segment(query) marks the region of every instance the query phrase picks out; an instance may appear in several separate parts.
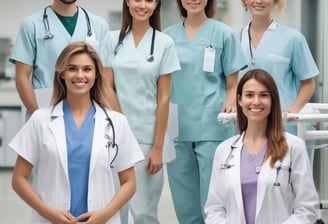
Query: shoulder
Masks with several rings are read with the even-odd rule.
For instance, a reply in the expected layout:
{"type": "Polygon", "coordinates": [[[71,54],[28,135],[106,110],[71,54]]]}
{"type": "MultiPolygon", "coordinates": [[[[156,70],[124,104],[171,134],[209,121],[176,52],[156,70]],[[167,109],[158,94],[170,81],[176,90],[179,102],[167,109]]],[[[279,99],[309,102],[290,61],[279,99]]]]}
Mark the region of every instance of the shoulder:
{"type": "Polygon", "coordinates": [[[25,25],[31,25],[37,23],[43,23],[43,17],[44,9],[42,10],[40,10],[28,16],[23,19],[22,23],[23,27],[25,25]]]}
{"type": "Polygon", "coordinates": [[[87,14],[90,20],[91,23],[92,21],[92,23],[105,28],[109,30],[107,21],[103,18],[95,14],[90,12],[87,10],[84,11],[87,13],[87,14]]]}
{"type": "Polygon", "coordinates": [[[306,146],[305,141],[297,136],[287,132],[285,132],[285,135],[289,150],[292,150],[293,154],[300,154],[304,152],[305,154],[306,150],[306,146]]]}
{"type": "Polygon", "coordinates": [[[297,136],[287,132],[285,132],[286,142],[287,140],[288,145],[299,144],[304,144],[304,140],[297,136]]]}
{"type": "Polygon", "coordinates": [[[182,22],[168,26],[168,27],[162,31],[165,33],[170,35],[170,36],[174,34],[176,31],[177,33],[177,30],[181,29],[182,25],[183,26],[182,22]]]}
{"type": "Polygon", "coordinates": [[[300,32],[299,31],[288,26],[283,24],[279,24],[277,30],[279,30],[279,35],[283,33],[283,37],[287,39],[300,40],[305,40],[305,36],[300,32]]]}
{"type": "Polygon", "coordinates": [[[162,43],[173,43],[173,39],[167,34],[161,31],[156,30],[156,35],[158,38],[161,44],[162,43]]]}

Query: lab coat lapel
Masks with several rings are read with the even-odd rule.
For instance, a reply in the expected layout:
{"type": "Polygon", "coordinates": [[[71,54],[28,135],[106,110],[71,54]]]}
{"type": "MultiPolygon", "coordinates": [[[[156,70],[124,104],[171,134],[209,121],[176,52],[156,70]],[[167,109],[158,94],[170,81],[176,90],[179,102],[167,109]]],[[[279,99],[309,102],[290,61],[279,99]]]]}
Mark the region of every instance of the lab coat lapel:
{"type": "Polygon", "coordinates": [[[270,164],[271,157],[269,157],[263,164],[261,168],[260,174],[258,177],[257,189],[257,193],[256,212],[256,220],[258,216],[262,206],[264,199],[267,187],[264,187],[266,186],[262,183],[268,183],[268,180],[271,169],[270,164]]]}
{"type": "MultiPolygon", "coordinates": [[[[101,149],[106,150],[105,147],[105,143],[104,136],[105,132],[104,131],[107,123],[105,114],[100,106],[94,102],[95,108],[96,106],[96,111],[94,119],[95,119],[95,123],[93,139],[93,140],[90,163],[90,169],[89,173],[91,174],[94,169],[97,162],[98,158],[101,154],[101,149]]],[[[105,163],[104,166],[106,165],[105,163]]]]}
{"type": "Polygon", "coordinates": [[[67,177],[68,177],[68,169],[67,152],[67,148],[65,130],[63,115],[63,103],[61,102],[54,107],[52,111],[51,116],[53,118],[52,122],[48,125],[51,131],[54,136],[57,146],[58,152],[63,169],[64,170],[67,177]]]}
{"type": "Polygon", "coordinates": [[[243,143],[244,133],[242,133],[237,141],[232,144],[232,147],[235,147],[235,153],[233,153],[234,157],[231,161],[230,164],[235,164],[235,166],[232,174],[233,178],[237,178],[236,182],[237,184],[233,186],[234,190],[232,191],[236,194],[235,199],[236,199],[237,211],[241,211],[235,215],[240,214],[240,220],[243,220],[242,224],[243,223],[245,223],[244,211],[242,198],[242,194],[240,176],[240,163],[241,149],[243,145],[243,143]]]}

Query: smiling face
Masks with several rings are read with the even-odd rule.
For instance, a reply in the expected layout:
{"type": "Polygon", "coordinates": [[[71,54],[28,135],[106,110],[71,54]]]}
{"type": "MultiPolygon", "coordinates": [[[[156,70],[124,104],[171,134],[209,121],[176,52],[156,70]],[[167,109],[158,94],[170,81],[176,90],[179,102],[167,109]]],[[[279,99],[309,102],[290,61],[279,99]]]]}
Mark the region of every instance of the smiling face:
{"type": "Polygon", "coordinates": [[[149,19],[153,14],[153,13],[156,8],[158,3],[157,0],[126,0],[126,3],[129,8],[129,11],[134,21],[138,22],[145,21],[149,21],[149,19]]]}
{"type": "Polygon", "coordinates": [[[204,11],[208,1],[206,0],[181,0],[182,5],[185,10],[186,10],[188,15],[193,14],[197,14],[204,13],[204,11]]]}
{"type": "Polygon", "coordinates": [[[255,79],[251,79],[244,83],[242,94],[238,96],[238,102],[241,108],[243,113],[247,118],[249,124],[252,122],[267,122],[268,117],[271,112],[272,99],[269,90],[262,84],[255,79]]]}
{"type": "Polygon", "coordinates": [[[246,3],[247,8],[251,13],[253,17],[259,17],[264,18],[271,17],[271,15],[274,9],[275,3],[276,5],[276,0],[245,0],[245,5],[246,3]]]}
{"type": "Polygon", "coordinates": [[[86,53],[79,53],[72,56],[65,70],[61,76],[65,83],[67,90],[67,98],[76,96],[81,97],[90,97],[90,90],[94,85],[96,77],[96,71],[95,64],[91,57],[86,53]]]}

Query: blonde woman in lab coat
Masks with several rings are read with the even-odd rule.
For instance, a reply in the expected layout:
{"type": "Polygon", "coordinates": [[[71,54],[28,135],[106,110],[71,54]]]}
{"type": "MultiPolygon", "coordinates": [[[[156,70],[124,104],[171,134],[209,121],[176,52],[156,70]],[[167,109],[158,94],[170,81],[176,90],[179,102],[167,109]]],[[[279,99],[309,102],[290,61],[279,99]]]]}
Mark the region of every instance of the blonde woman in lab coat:
{"type": "Polygon", "coordinates": [[[101,61],[95,50],[89,44],[82,42],[69,44],[62,52],[57,60],[52,101],[53,107],[39,109],[34,112],[28,121],[9,144],[18,154],[12,178],[12,184],[15,191],[33,210],[31,223],[97,223],[120,224],[119,210],[134,194],[136,187],[135,175],[133,165],[144,158],[144,157],[124,115],[110,110],[108,102],[104,97],[103,78],[101,61]],[[37,187],[35,190],[28,180],[33,168],[37,170],[37,187]],[[118,174],[120,182],[120,188],[115,191],[113,177],[118,174]]]}
{"type": "Polygon", "coordinates": [[[249,70],[241,79],[237,88],[237,123],[240,134],[225,141],[218,146],[213,162],[213,167],[209,191],[205,209],[207,224],[264,224],[288,224],[302,224],[311,224],[315,222],[318,210],[318,198],[313,179],[304,141],[296,136],[283,131],[282,116],[277,88],[271,76],[263,70],[249,70]]]}

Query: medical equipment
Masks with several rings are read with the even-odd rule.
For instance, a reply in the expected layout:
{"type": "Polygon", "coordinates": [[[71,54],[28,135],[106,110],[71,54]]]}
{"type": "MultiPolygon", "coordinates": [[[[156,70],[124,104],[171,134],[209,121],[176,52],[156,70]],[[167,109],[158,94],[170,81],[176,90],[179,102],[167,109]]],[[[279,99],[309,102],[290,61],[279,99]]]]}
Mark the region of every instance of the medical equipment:
{"type": "Polygon", "coordinates": [[[114,125],[113,125],[112,121],[107,112],[104,108],[102,108],[104,112],[106,115],[106,121],[108,122],[105,128],[105,138],[107,141],[106,145],[105,146],[108,151],[108,162],[107,166],[109,164],[112,169],[113,167],[113,163],[115,160],[117,156],[118,152],[118,145],[116,144],[115,133],[114,125]],[[111,149],[114,150],[114,155],[111,160],[111,149]],[[112,136],[110,136],[110,130],[111,128],[112,136]]]}
{"type": "MultiPolygon", "coordinates": [[[[156,31],[155,28],[153,28],[151,44],[150,51],[149,55],[146,58],[146,59],[148,62],[152,62],[154,61],[154,57],[153,53],[154,53],[155,35],[156,31]]],[[[114,56],[116,56],[118,52],[123,45],[123,41],[121,40],[119,40],[114,50],[114,56]]]]}
{"type": "MultiPolygon", "coordinates": [[[[52,34],[49,23],[49,21],[47,13],[47,9],[52,6],[48,5],[50,6],[45,7],[44,10],[43,17],[43,21],[46,31],[45,36],[44,34],[44,39],[52,39],[54,36],[54,34],[52,34]]],[[[90,19],[88,14],[84,8],[80,7],[83,11],[85,14],[87,23],[88,33],[87,31],[87,36],[90,37],[92,36],[91,24],[90,19]]]]}

